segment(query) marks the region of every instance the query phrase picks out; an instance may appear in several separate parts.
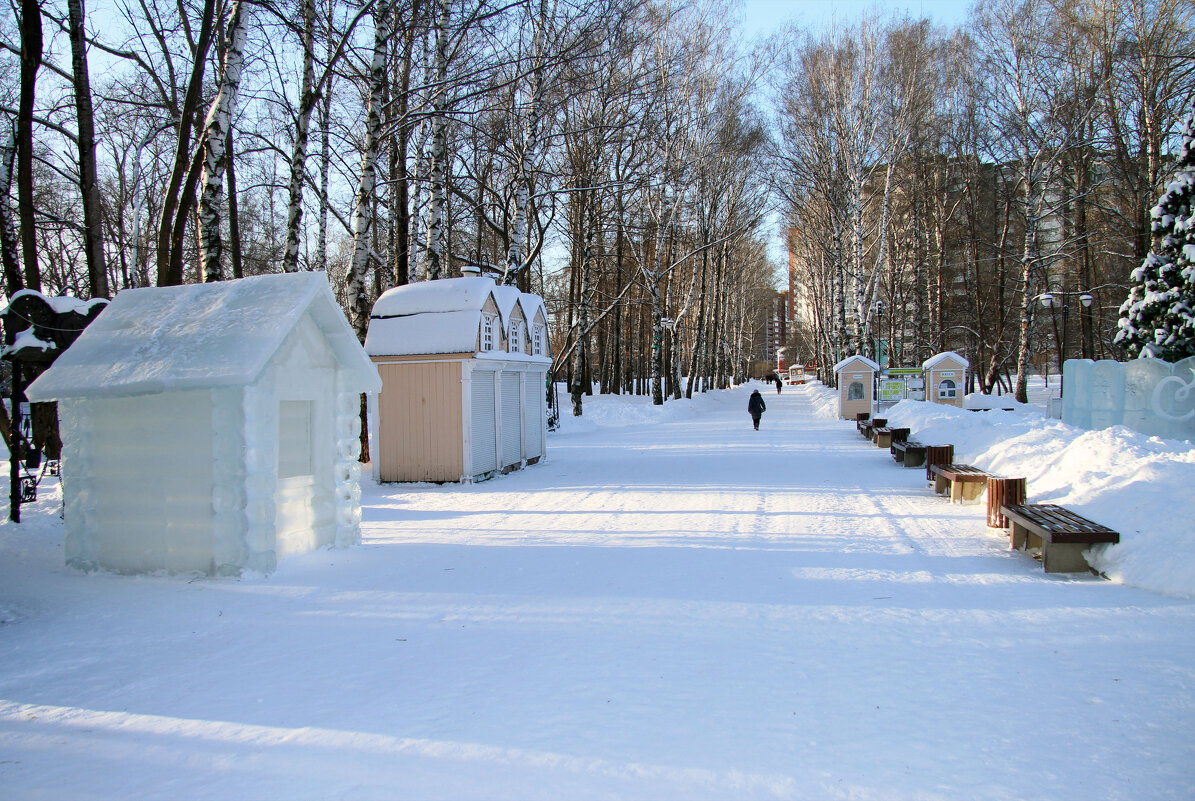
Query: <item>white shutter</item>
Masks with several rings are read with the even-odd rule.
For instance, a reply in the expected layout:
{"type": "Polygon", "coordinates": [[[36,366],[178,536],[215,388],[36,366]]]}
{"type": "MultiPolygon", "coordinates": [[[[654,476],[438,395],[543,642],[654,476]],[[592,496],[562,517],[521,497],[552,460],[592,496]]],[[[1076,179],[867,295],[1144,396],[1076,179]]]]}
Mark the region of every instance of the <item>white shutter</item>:
{"type": "Polygon", "coordinates": [[[494,373],[489,371],[473,371],[471,378],[471,399],[472,469],[473,475],[480,475],[497,469],[496,446],[495,397],[494,373]]]}
{"type": "Polygon", "coordinates": [[[544,449],[545,424],[544,420],[545,392],[544,375],[537,372],[528,372],[524,374],[525,388],[524,424],[525,440],[525,458],[530,460],[543,455],[544,449]]]}
{"type": "Polygon", "coordinates": [[[522,404],[521,400],[522,384],[519,372],[502,372],[501,377],[501,400],[502,466],[518,465],[522,460],[522,404]]]}

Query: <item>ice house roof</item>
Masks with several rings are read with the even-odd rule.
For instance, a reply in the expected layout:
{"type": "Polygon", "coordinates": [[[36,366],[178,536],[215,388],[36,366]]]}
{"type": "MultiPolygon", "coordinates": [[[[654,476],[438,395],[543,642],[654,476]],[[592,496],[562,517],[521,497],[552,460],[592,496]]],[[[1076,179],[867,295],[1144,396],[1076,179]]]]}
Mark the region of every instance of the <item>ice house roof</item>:
{"type": "Polygon", "coordinates": [[[46,372],[28,387],[26,394],[32,402],[89,396],[121,396],[212,387],[244,385],[254,382],[305,313],[309,313],[327,339],[354,391],[366,392],[378,390],[381,381],[334,298],[324,272],[263,275],[221,282],[123,290],[46,372]]]}

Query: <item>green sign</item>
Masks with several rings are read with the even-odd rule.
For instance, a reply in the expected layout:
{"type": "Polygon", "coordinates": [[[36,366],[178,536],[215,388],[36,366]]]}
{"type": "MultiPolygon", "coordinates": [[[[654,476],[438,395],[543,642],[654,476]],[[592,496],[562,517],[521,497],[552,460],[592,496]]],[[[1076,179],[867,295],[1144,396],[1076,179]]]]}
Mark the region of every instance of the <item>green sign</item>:
{"type": "Polygon", "coordinates": [[[887,371],[890,376],[910,376],[914,375],[919,376],[924,372],[921,368],[891,368],[887,371]]]}
{"type": "Polygon", "coordinates": [[[898,401],[904,399],[905,382],[902,380],[881,380],[879,383],[879,400],[884,401],[898,401]]]}

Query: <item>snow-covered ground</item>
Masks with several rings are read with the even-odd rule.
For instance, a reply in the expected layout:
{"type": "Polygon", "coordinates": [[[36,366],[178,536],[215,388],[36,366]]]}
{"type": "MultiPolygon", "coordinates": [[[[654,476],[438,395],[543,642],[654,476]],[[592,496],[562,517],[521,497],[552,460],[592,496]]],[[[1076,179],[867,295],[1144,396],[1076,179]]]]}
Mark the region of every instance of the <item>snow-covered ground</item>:
{"type": "Polygon", "coordinates": [[[926,439],[952,441],[958,457],[999,472],[1028,476],[1030,500],[1062,502],[1124,533],[1123,544],[1093,557],[1111,579],[1050,574],[985,525],[982,505],[952,505],[927,488],[923,471],[902,468],[833,416],[820,385],[773,391],[761,385],[769,407],[759,433],[750,428],[744,387],[652,408],[641,398],[587,398],[585,418],[566,418],[543,464],[476,486],[365,486],[364,545],[285,559],[273,575],[226,579],[84,575],[63,567],[56,490],[25,511],[25,524],[0,526],[0,798],[627,799],[1188,799],[1195,796],[1195,600],[1192,492],[1195,458],[1189,443],[1162,442],[1121,430],[1082,433],[1030,411],[971,413],[904,404],[888,414],[926,439]]]}

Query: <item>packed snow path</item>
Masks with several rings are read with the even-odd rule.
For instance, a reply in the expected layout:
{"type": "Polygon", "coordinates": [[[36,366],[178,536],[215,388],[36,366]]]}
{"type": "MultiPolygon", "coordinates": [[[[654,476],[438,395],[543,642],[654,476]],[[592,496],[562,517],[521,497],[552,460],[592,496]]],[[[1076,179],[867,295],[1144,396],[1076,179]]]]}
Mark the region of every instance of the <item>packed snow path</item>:
{"type": "Polygon", "coordinates": [[[923,471],[900,468],[846,424],[816,417],[803,390],[768,391],[761,431],[752,431],[743,388],[673,405],[671,422],[621,427],[572,424],[549,440],[549,462],[479,485],[438,487],[366,486],[363,547],[287,559],[274,575],[234,581],[82,575],[61,567],[60,527],[0,529],[0,796],[7,798],[407,798],[1186,799],[1195,792],[1195,605],[1087,576],[1052,576],[985,526],[982,506],[954,506],[927,490],[923,471]]]}

